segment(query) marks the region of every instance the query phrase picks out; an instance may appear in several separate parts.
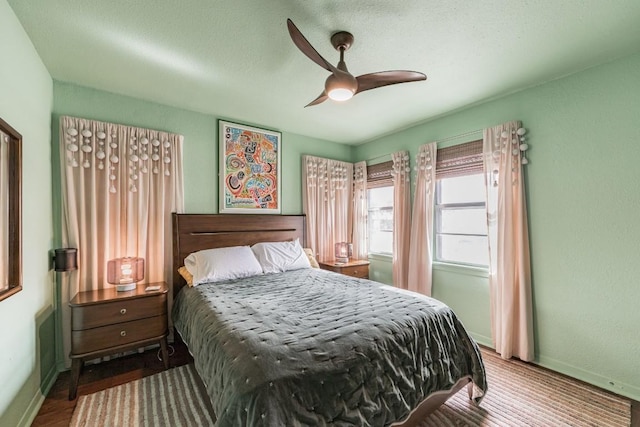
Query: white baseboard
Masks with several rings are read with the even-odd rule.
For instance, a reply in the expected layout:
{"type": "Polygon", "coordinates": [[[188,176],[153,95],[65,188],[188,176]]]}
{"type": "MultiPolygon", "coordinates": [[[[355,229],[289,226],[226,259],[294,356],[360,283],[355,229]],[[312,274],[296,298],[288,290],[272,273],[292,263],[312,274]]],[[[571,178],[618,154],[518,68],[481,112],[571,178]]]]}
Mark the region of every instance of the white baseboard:
{"type": "Polygon", "coordinates": [[[538,355],[537,360],[535,363],[543,367],[593,385],[616,394],[638,401],[640,401],[640,387],[625,383],[624,382],[609,378],[603,376],[557,360],[549,357],[538,355]]]}
{"type": "Polygon", "coordinates": [[[469,336],[470,336],[479,344],[493,349],[493,343],[491,338],[475,333],[471,332],[468,332],[469,336]]]}

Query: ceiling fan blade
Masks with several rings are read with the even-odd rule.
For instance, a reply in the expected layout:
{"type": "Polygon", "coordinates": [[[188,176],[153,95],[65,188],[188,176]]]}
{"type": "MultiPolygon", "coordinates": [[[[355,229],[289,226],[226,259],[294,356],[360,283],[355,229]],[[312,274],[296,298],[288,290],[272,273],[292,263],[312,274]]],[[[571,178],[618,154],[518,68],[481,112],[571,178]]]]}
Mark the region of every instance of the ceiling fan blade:
{"type": "Polygon", "coordinates": [[[323,102],[328,99],[328,96],[324,90],[318,97],[311,102],[305,106],[305,108],[311,106],[317,105],[323,102]]]}
{"type": "Polygon", "coordinates": [[[287,19],[287,24],[290,36],[295,45],[310,59],[328,71],[334,72],[335,68],[318,53],[291,20],[292,19],[287,19]]]}
{"type": "Polygon", "coordinates": [[[426,80],[427,78],[425,74],[413,71],[396,70],[392,71],[386,71],[366,74],[356,77],[358,84],[358,88],[355,94],[368,90],[394,84],[418,81],[426,80]]]}

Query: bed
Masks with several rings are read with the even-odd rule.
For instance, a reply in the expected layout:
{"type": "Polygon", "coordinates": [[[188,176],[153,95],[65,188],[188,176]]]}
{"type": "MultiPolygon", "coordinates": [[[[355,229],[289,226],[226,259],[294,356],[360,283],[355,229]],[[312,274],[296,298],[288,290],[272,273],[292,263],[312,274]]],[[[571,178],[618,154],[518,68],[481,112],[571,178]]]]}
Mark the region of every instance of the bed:
{"type": "Polygon", "coordinates": [[[487,388],[484,366],[478,348],[450,308],[437,300],[370,281],[312,268],[260,275],[189,287],[177,271],[189,254],[205,249],[249,245],[262,242],[305,241],[304,215],[237,215],[173,214],[174,295],[173,320],[176,329],[194,357],[194,364],[205,386],[215,412],[218,426],[282,426],[310,425],[407,426],[416,425],[452,395],[467,385],[470,399],[479,404],[487,388]]]}

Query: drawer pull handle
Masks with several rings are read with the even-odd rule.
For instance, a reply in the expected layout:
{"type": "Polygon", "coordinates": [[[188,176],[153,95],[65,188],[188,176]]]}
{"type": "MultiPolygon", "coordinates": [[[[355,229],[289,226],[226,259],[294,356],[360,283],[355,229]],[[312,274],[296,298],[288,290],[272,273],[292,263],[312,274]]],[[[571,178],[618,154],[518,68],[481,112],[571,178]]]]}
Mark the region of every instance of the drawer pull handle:
{"type": "Polygon", "coordinates": [[[126,330],[125,332],[124,330],[120,332],[121,337],[125,337],[126,335],[126,330]]]}
{"type": "Polygon", "coordinates": [[[126,314],[127,311],[126,308],[122,308],[120,311],[121,316],[122,315],[126,314]]]}

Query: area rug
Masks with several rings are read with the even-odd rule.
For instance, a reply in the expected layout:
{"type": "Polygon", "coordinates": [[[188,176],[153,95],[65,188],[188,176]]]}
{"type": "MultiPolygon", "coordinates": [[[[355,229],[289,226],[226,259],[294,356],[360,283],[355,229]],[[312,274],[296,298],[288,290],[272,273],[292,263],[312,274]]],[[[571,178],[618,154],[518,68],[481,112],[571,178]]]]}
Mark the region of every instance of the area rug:
{"type": "MultiPolygon", "coordinates": [[[[585,384],[528,364],[516,361],[504,361],[492,352],[483,350],[483,357],[487,373],[489,390],[479,407],[469,401],[465,387],[421,423],[421,427],[498,426],[510,427],[523,426],[559,427],[566,426],[576,427],[583,426],[616,427],[630,426],[631,410],[630,401],[585,384]]],[[[79,397],[70,426],[141,426],[170,426],[174,427],[211,426],[215,418],[209,408],[207,397],[202,390],[193,365],[186,365],[93,394],[79,397]]]]}
{"type": "Polygon", "coordinates": [[[498,426],[502,427],[525,426],[548,427],[627,427],[631,425],[631,401],[592,386],[552,372],[536,366],[515,360],[505,361],[494,352],[483,349],[482,354],[487,374],[488,392],[478,407],[468,400],[466,388],[460,391],[426,419],[419,427],[443,426],[498,426]]]}
{"type": "Polygon", "coordinates": [[[92,394],[79,397],[69,426],[104,427],[173,427],[212,426],[215,418],[207,408],[208,397],[200,387],[194,365],[190,364],[164,371],[160,373],[92,394]]]}

